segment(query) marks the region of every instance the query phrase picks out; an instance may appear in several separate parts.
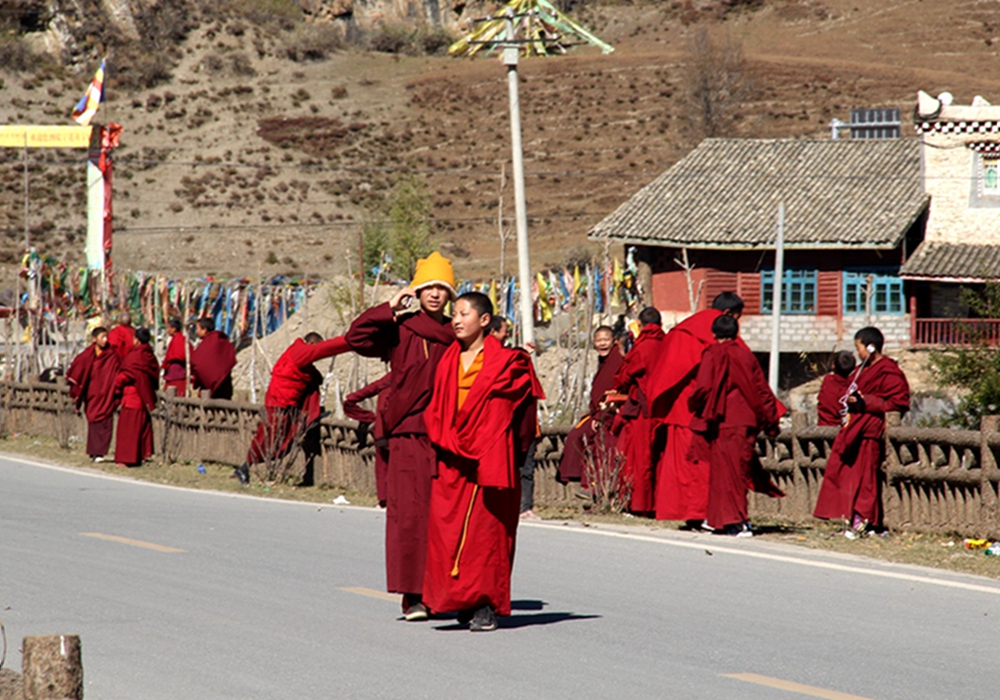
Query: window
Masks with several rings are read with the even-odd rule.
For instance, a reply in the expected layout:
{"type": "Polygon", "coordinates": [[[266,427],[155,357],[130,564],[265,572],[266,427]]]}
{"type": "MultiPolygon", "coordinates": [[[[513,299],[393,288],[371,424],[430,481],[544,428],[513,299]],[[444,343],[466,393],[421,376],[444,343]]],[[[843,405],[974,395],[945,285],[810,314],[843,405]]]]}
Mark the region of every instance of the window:
{"type": "Polygon", "coordinates": [[[845,314],[864,314],[868,312],[869,277],[871,281],[871,314],[901,314],[905,312],[905,298],[902,280],[897,276],[898,268],[846,269],[843,274],[844,282],[843,310],[845,314]]]}
{"type": "Polygon", "coordinates": [[[984,157],[982,161],[982,193],[985,195],[1000,195],[1000,159],[984,157]]]}
{"type": "MultiPolygon", "coordinates": [[[[816,314],[817,280],[817,271],[813,269],[785,269],[783,274],[781,314],[816,314]]],[[[768,314],[772,312],[774,277],[774,269],[761,271],[761,314],[768,314]]]]}

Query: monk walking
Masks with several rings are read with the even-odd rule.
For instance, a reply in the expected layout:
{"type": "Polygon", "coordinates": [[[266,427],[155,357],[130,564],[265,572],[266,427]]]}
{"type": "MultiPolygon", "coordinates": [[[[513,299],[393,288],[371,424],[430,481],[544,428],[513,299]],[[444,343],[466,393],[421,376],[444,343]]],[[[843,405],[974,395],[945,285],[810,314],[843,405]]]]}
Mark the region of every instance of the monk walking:
{"type": "Polygon", "coordinates": [[[131,326],[131,314],[127,311],[123,311],[118,316],[118,325],[111,330],[108,335],[108,344],[118,355],[120,359],[124,360],[125,356],[133,349],[135,329],[131,326]]]}
{"type": "Polygon", "coordinates": [[[458,297],[453,325],[458,340],[447,349],[436,371],[433,396],[425,414],[429,438],[438,450],[437,476],[432,483],[424,596],[424,602],[434,613],[459,612],[459,621],[470,623],[471,631],[491,631],[498,627],[497,617],[511,613],[510,586],[520,502],[520,467],[537,431],[536,401],[543,396],[526,352],[505,348],[486,331],[494,308],[488,297],[475,291],[458,297]]]}
{"type": "MultiPolygon", "coordinates": [[[[244,486],[250,482],[250,465],[279,459],[289,453],[298,440],[303,440],[309,428],[319,420],[322,409],[320,402],[320,391],[324,378],[312,364],[316,361],[345,352],[350,349],[343,336],[324,341],[319,333],[311,332],[293,342],[274,364],[265,397],[265,415],[251,443],[245,463],[236,469],[234,474],[244,486]]],[[[308,470],[304,481],[311,483],[311,474],[308,470]]]]}
{"type": "Polygon", "coordinates": [[[195,386],[209,391],[209,398],[231,400],[233,392],[231,373],[236,364],[236,355],[233,345],[225,334],[215,330],[214,320],[208,316],[197,320],[196,334],[200,341],[191,353],[190,360],[192,379],[195,386]]]}
{"type": "Polygon", "coordinates": [[[851,381],[851,374],[856,366],[854,354],[847,351],[840,351],[835,357],[831,367],[831,371],[824,377],[817,398],[817,426],[841,426],[847,411],[846,396],[850,393],[847,389],[851,381]],[[845,403],[840,403],[843,398],[845,403]]]}
{"type": "Polygon", "coordinates": [[[879,530],[883,528],[882,477],[880,469],[884,456],[885,414],[889,412],[905,412],[909,409],[910,391],[905,375],[894,360],[882,354],[884,336],[876,327],[866,327],[855,333],[855,345],[861,364],[853,374],[843,397],[847,410],[844,422],[833,444],[814,512],[815,517],[825,519],[844,519],[848,526],[845,534],[850,540],[871,530],[879,530]]]}
{"type": "Polygon", "coordinates": [[[153,455],[153,434],[151,412],[155,407],[159,372],[159,364],[149,343],[151,335],[148,328],[142,327],[135,330],[133,348],[126,356],[115,378],[114,391],[121,399],[116,435],[115,460],[120,466],[140,466],[143,460],[153,455]]]}
{"type": "Polygon", "coordinates": [[[185,397],[187,390],[187,369],[191,352],[190,345],[185,339],[180,319],[173,318],[168,321],[167,332],[170,339],[162,364],[164,388],[174,387],[176,397],[185,397]]]}
{"type": "Polygon", "coordinates": [[[108,330],[102,326],[92,330],[93,342],[74,359],[67,371],[66,378],[70,386],[70,395],[74,400],[78,409],[83,405],[88,423],[86,453],[96,462],[102,462],[107,454],[113,437],[114,413],[118,403],[114,393],[114,383],[121,361],[119,355],[108,345],[108,330]]]}
{"type": "Polygon", "coordinates": [[[436,469],[436,452],[427,435],[424,415],[431,398],[435,371],[447,347],[455,341],[451,320],[444,315],[446,303],[455,299],[455,279],[450,261],[436,252],[418,262],[411,287],[400,291],[389,302],[367,309],[353,323],[345,336],[352,349],[362,356],[381,358],[389,362],[391,369],[390,396],[384,415],[384,432],[388,440],[389,458],[386,483],[386,567],[388,591],[402,594],[402,605],[405,620],[427,620],[427,609],[422,600],[427,544],[427,523],[432,478],[436,469]],[[419,302],[419,310],[406,313],[413,301],[419,302]]]}
{"type": "Polygon", "coordinates": [[[738,334],[738,322],[732,316],[722,315],[712,323],[712,332],[718,342],[705,350],[690,399],[690,408],[693,414],[692,428],[706,436],[710,464],[707,524],[718,532],[743,537],[754,535],[748,516],[747,492],[755,480],[755,467],[760,467],[755,452],[756,439],[762,430],[772,437],[778,434],[778,404],[753,353],[735,342],[738,334]]]}

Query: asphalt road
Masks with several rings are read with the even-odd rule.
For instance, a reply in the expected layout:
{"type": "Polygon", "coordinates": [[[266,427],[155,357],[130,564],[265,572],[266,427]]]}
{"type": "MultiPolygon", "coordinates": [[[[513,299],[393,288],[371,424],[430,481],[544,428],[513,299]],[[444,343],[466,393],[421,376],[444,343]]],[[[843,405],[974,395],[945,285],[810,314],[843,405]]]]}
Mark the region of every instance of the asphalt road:
{"type": "Polygon", "coordinates": [[[1000,639],[1000,582],[811,551],[764,542],[643,529],[537,525],[521,527],[513,585],[515,612],[496,633],[472,634],[448,619],[406,624],[399,617],[398,602],[383,594],[382,513],[372,509],[300,504],[158,486],[0,457],[0,614],[10,644],[7,665],[19,670],[21,637],[39,634],[80,634],[82,641],[87,700],[374,698],[658,698],[759,700],[942,699],[996,699],[1000,694],[995,655],[1000,639]]]}

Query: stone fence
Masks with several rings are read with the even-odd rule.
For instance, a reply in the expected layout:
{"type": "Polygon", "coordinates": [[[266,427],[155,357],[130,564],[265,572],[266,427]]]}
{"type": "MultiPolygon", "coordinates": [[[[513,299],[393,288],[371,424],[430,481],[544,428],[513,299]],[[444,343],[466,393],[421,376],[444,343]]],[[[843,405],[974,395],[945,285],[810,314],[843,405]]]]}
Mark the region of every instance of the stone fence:
{"type": "MultiPolygon", "coordinates": [[[[1000,509],[998,503],[1000,436],[997,417],[984,417],[980,431],[900,427],[898,417],[889,415],[884,466],[886,523],[894,528],[1000,538],[1000,509]]],[[[262,413],[262,406],[246,402],[162,396],[153,421],[157,455],[163,460],[241,464],[262,413]]],[[[810,519],[837,428],[805,426],[799,415],[774,441],[762,439],[757,445],[764,465],[787,495],[783,500],[751,495],[751,513],[801,524],[810,519]]],[[[0,434],[22,433],[53,437],[64,446],[85,436],[85,420],[75,412],[64,384],[0,382],[0,434]]],[[[353,422],[326,417],[321,421],[321,454],[314,464],[315,484],[374,494],[374,450],[368,433],[353,422]]],[[[579,509],[583,502],[574,496],[575,486],[561,486],[554,478],[568,427],[545,427],[536,450],[535,500],[537,505],[579,509]]]]}

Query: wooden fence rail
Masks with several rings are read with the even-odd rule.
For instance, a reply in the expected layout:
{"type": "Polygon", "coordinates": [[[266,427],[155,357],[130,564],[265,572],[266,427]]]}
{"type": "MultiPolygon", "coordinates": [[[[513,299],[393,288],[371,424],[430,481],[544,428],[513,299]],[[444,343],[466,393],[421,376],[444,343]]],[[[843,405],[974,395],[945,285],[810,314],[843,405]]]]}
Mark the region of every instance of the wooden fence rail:
{"type": "MultiPolygon", "coordinates": [[[[979,431],[901,427],[896,416],[889,415],[884,465],[886,521],[889,527],[1000,538],[1000,508],[998,504],[1000,437],[997,416],[985,417],[979,431]]],[[[260,404],[162,395],[154,419],[154,437],[159,456],[170,461],[214,462],[236,466],[243,462],[251,437],[263,412],[260,404]]],[[[794,415],[792,428],[784,430],[775,440],[760,439],[758,448],[763,464],[787,495],[783,500],[751,495],[751,512],[799,523],[809,521],[837,428],[803,425],[804,416],[794,415]]],[[[75,412],[64,384],[0,382],[0,433],[22,433],[52,437],[65,446],[86,436],[86,421],[75,412]]],[[[374,494],[374,450],[368,433],[353,422],[326,417],[321,422],[322,454],[313,467],[316,484],[374,494]]],[[[555,477],[568,427],[545,427],[536,448],[535,499],[537,505],[578,508],[584,503],[575,496],[576,487],[557,484],[555,477]]]]}

